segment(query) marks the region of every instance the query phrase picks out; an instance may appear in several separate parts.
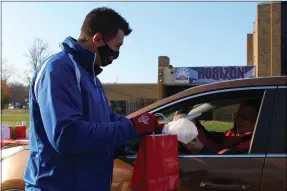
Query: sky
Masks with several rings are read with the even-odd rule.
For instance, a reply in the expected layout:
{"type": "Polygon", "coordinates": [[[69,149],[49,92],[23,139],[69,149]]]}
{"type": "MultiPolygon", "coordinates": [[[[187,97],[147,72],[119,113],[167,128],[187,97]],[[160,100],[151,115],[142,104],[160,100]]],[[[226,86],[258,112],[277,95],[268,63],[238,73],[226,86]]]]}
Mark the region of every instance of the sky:
{"type": "Polygon", "coordinates": [[[2,2],[2,57],[16,69],[11,81],[23,82],[23,72],[27,67],[27,59],[24,55],[36,37],[48,42],[50,52],[60,52],[59,43],[69,36],[78,38],[83,20],[88,12],[97,7],[106,6],[114,9],[127,19],[133,31],[125,40],[120,52],[120,56],[112,65],[105,67],[103,72],[98,76],[103,83],[156,83],[157,81],[158,56],[169,56],[170,64],[176,67],[219,66],[229,66],[246,65],[246,35],[253,32],[253,24],[255,20],[257,3],[253,2],[2,2]]]}

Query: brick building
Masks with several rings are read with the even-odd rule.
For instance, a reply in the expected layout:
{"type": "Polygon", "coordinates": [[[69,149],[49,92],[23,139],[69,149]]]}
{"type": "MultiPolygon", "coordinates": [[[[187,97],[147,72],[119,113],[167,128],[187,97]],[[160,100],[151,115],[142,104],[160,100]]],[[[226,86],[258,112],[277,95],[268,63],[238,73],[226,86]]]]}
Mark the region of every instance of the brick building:
{"type": "Polygon", "coordinates": [[[286,26],[287,28],[286,2],[276,2],[272,3],[264,3],[258,4],[257,8],[256,17],[253,27],[253,34],[247,34],[247,65],[254,65],[256,68],[256,77],[267,76],[271,76],[286,75],[286,51],[287,53],[286,46],[286,26]]]}
{"type": "Polygon", "coordinates": [[[271,76],[286,75],[286,54],[287,50],[286,45],[287,40],[286,37],[287,18],[286,11],[286,2],[277,2],[273,3],[266,3],[258,4],[257,11],[252,34],[247,34],[247,63],[245,63],[241,66],[235,66],[223,67],[219,66],[211,67],[191,67],[187,66],[175,68],[171,65],[169,57],[165,56],[158,56],[158,79],[157,83],[151,84],[103,84],[105,90],[108,98],[111,104],[114,104],[114,108],[120,107],[124,114],[128,114],[151,103],[174,94],[185,89],[201,84],[231,79],[254,77],[271,76]]]}
{"type": "Polygon", "coordinates": [[[158,93],[158,85],[157,83],[151,84],[122,84],[113,83],[109,84],[103,84],[104,89],[107,96],[109,100],[111,105],[115,103],[114,107],[120,107],[124,111],[118,113],[128,114],[140,109],[145,106],[155,102],[158,98],[157,91],[158,93]]]}

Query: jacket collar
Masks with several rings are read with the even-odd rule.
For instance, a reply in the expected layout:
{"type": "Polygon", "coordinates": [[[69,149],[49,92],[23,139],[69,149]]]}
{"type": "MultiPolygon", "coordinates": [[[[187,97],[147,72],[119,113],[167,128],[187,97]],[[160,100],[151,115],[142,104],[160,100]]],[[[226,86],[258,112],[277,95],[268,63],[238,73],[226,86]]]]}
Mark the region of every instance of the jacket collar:
{"type": "Polygon", "coordinates": [[[87,70],[89,73],[93,75],[93,70],[95,70],[95,75],[97,75],[101,73],[103,69],[95,65],[96,54],[84,48],[77,43],[77,40],[71,37],[68,37],[62,42],[63,50],[64,51],[71,54],[76,62],[77,63],[87,70]]]}

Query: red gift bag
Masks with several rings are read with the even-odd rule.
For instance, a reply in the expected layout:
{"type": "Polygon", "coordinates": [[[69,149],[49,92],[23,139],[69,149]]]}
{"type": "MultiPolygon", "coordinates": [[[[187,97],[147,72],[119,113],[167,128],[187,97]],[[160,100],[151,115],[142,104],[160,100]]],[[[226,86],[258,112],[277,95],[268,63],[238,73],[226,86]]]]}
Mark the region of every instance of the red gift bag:
{"type": "Polygon", "coordinates": [[[20,126],[16,126],[16,139],[25,139],[26,137],[26,126],[22,126],[18,125],[20,126]]]}
{"type": "Polygon", "coordinates": [[[152,135],[143,137],[140,142],[136,160],[135,162],[131,185],[132,190],[137,191],[170,191],[175,190],[179,188],[179,171],[178,148],[178,144],[176,135],[166,135],[152,135]]]}

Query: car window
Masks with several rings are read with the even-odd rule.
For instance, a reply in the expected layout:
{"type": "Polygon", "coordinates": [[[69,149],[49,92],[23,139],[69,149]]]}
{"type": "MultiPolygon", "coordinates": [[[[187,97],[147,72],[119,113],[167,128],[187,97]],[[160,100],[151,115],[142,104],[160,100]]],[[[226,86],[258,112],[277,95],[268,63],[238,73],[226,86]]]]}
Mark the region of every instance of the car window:
{"type": "MultiPolygon", "coordinates": [[[[210,104],[214,107],[210,110],[205,110],[200,117],[194,120],[195,125],[196,123],[197,128],[201,128],[209,132],[207,138],[214,139],[218,142],[223,139],[226,133],[234,127],[234,121],[238,110],[241,103],[251,99],[255,99],[259,100],[260,104],[265,91],[265,89],[251,89],[250,90],[242,89],[231,91],[224,92],[220,92],[216,91],[209,94],[196,95],[189,99],[184,99],[181,101],[177,100],[174,104],[156,110],[155,113],[160,113],[164,115],[169,120],[167,121],[172,121],[173,117],[175,113],[187,113],[192,112],[194,108],[199,107],[204,104],[210,104]]],[[[131,155],[136,154],[138,147],[139,138],[128,142],[122,149],[124,155],[131,155]]],[[[185,148],[180,146],[179,149],[179,154],[195,154],[193,153],[189,153],[185,148]]],[[[166,120],[160,117],[159,120],[162,122],[166,122],[166,120]]],[[[155,133],[161,133],[160,131],[155,133]]],[[[246,152],[248,153],[248,149],[246,152]]]]}
{"type": "Polygon", "coordinates": [[[203,113],[199,118],[198,116],[198,121],[204,126],[207,131],[216,132],[225,132],[233,128],[234,125],[233,124],[235,117],[237,111],[238,111],[240,104],[236,103],[237,104],[231,104],[226,106],[220,107],[216,109],[208,111],[209,112],[203,113]]]}
{"type": "MultiPolygon", "coordinates": [[[[204,149],[200,152],[196,152],[192,149],[185,149],[190,147],[187,145],[180,144],[179,153],[186,154],[218,154],[222,153],[231,154],[241,154],[248,153],[250,148],[251,139],[255,128],[256,122],[260,107],[262,99],[262,95],[256,96],[253,95],[249,97],[241,97],[212,101],[207,104],[211,104],[210,110],[204,112],[197,118],[193,120],[199,132],[198,138],[203,145],[204,149]]],[[[191,142],[191,147],[195,146],[191,142]]]]}
{"type": "Polygon", "coordinates": [[[287,130],[286,117],[287,113],[286,112],[286,99],[287,95],[286,92],[286,88],[279,88],[277,94],[275,106],[274,115],[270,135],[268,151],[269,154],[286,154],[286,128],[287,130]]]}

